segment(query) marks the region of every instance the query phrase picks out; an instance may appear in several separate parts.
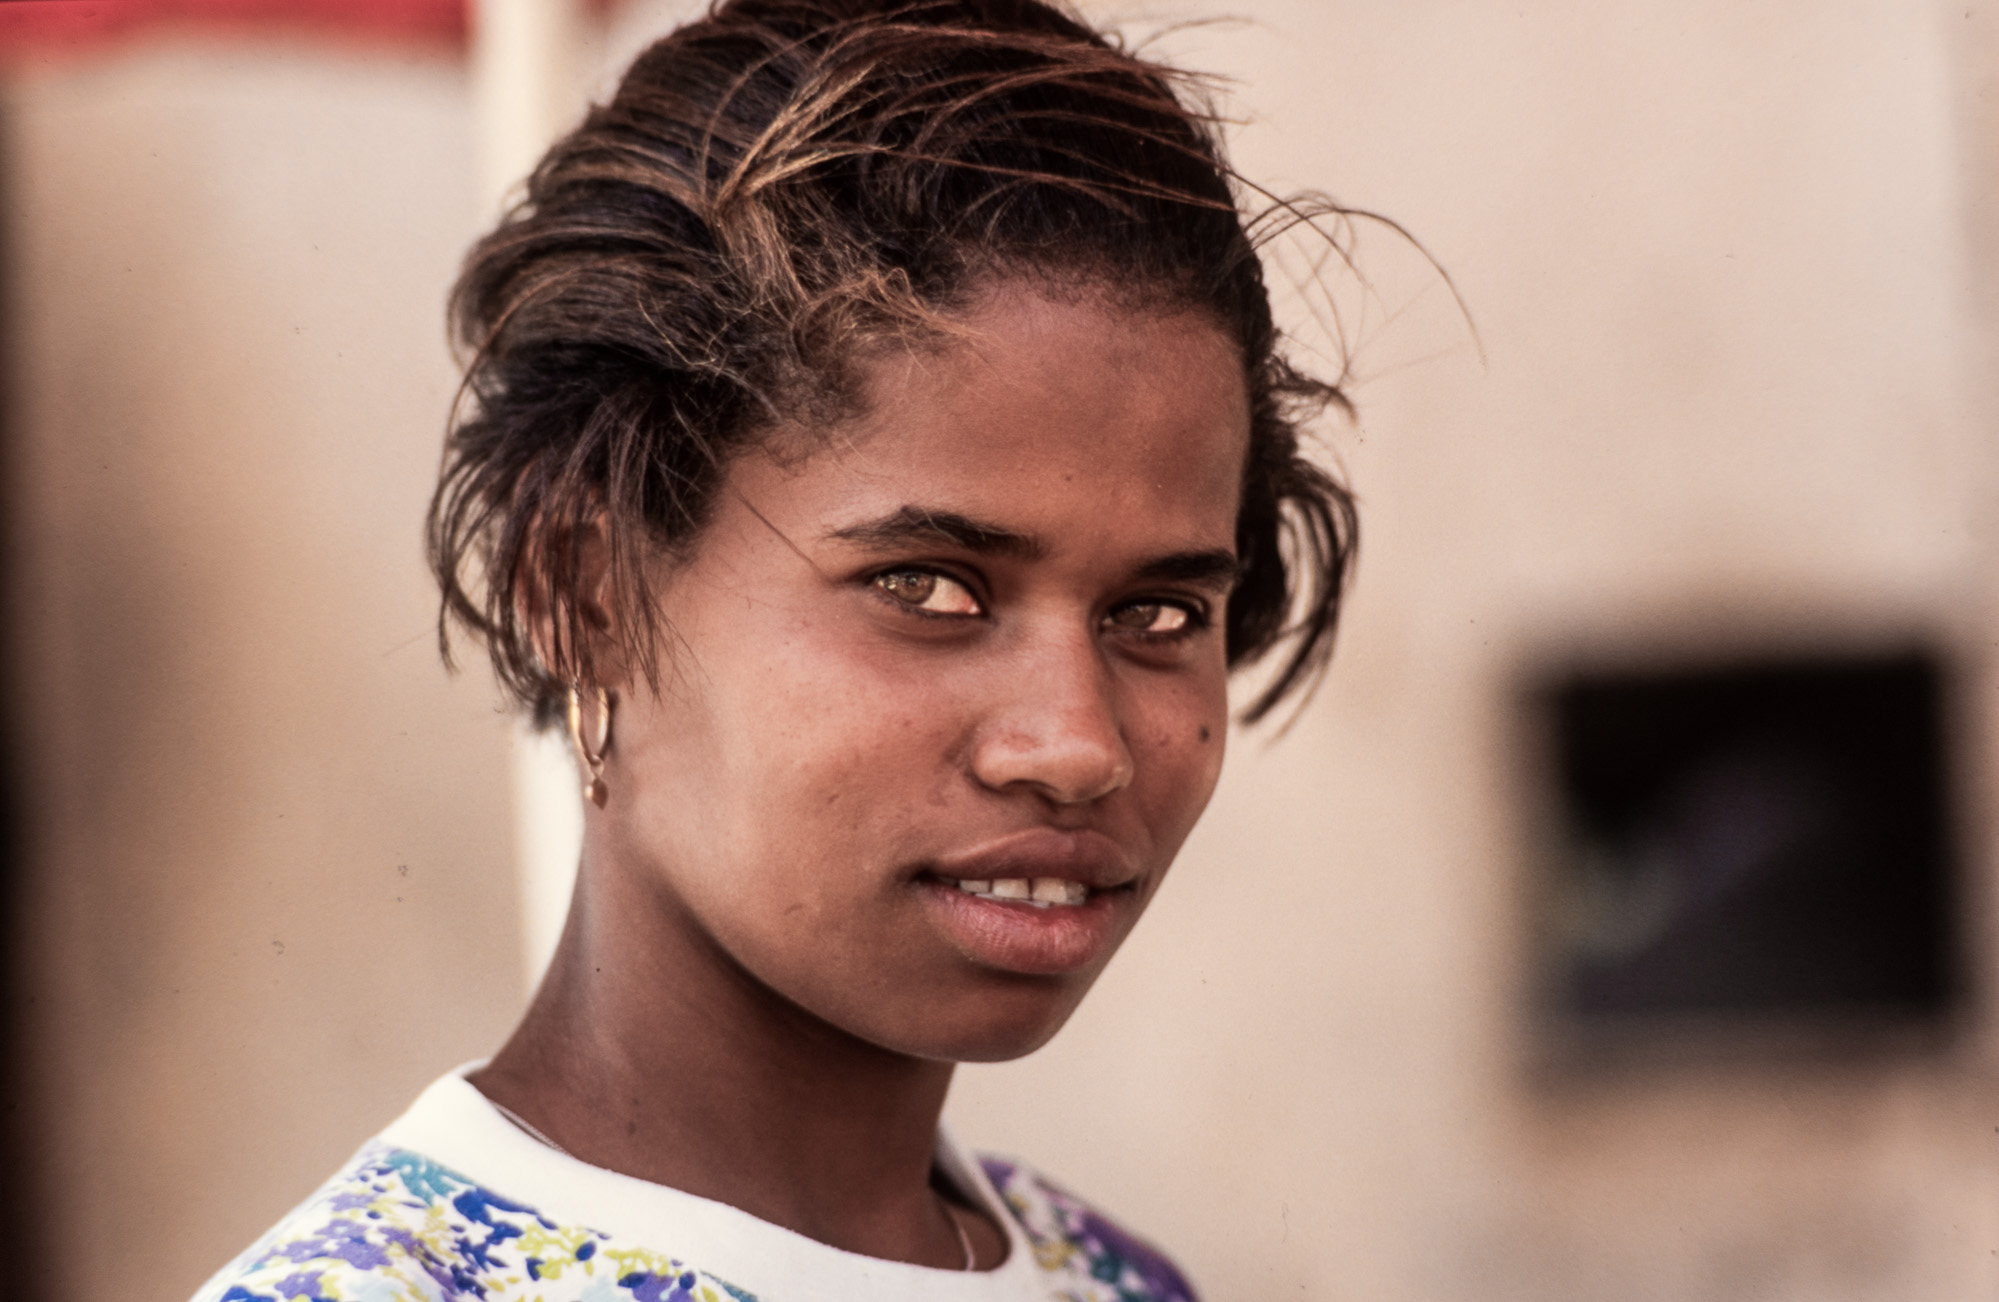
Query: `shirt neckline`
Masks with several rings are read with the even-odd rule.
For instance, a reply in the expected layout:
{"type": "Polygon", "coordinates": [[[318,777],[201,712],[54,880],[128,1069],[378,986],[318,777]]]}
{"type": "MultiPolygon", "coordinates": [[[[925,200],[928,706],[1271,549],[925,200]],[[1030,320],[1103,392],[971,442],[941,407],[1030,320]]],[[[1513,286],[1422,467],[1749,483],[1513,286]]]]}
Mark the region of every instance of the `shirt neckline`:
{"type": "Polygon", "coordinates": [[[868,1257],[818,1242],[730,1205],[592,1165],[537,1141],[509,1120],[464,1077],[484,1064],[474,1061],[433,1082],[378,1138],[389,1145],[413,1151],[558,1223],[587,1228],[629,1245],[662,1252],[768,1302],[848,1302],[858,1296],[877,1302],[986,1302],[1043,1296],[1032,1248],[978,1161],[940,1125],[935,1150],[937,1165],[954,1187],[986,1213],[1007,1237],[1007,1257],[993,1270],[965,1272],[868,1257]]]}

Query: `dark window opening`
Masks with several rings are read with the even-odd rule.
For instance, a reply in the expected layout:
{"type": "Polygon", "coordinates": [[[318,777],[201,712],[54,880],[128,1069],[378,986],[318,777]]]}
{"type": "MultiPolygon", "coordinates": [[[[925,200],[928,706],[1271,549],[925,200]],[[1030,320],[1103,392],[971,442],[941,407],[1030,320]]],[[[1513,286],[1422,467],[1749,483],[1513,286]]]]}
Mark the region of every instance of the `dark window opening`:
{"type": "Polygon", "coordinates": [[[1802,658],[1671,673],[1578,675],[1546,693],[1560,820],[1544,920],[1549,995],[1556,1011],[1582,1026],[1614,1026],[1658,1017],[1714,1021],[1853,1015],[1929,1018],[1949,1010],[1959,992],[1942,675],[1929,656],[1802,658]]]}

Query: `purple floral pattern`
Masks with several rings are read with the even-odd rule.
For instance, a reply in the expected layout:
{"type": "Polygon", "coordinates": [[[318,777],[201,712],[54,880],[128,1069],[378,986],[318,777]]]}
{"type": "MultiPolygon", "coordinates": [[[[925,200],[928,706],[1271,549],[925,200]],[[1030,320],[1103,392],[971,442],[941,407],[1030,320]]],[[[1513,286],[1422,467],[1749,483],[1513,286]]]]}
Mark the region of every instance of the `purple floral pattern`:
{"type": "MultiPolygon", "coordinates": [[[[365,1147],[345,1169],[203,1288],[193,1302],[759,1302],[753,1295],[666,1253],[616,1241],[602,1232],[558,1223],[415,1153],[376,1142],[365,1147]]],[[[986,1157],[981,1163],[1028,1240],[1051,1302],[1195,1302],[1192,1290],[1166,1257],[1020,1164],[986,1157]]]]}
{"type": "Polygon", "coordinates": [[[1196,1302],[1195,1293],[1180,1272],[1161,1252],[1104,1218],[1090,1206],[1024,1166],[994,1157],[983,1157],[981,1165],[1030,1240],[1042,1270],[1070,1277],[1069,1290],[1056,1294],[1066,1302],[1196,1302]]]}
{"type": "Polygon", "coordinates": [[[605,1233],[561,1225],[417,1154],[371,1142],[343,1171],[198,1293],[194,1302],[498,1302],[521,1298],[584,1299],[594,1302],[758,1302],[752,1295],[661,1252],[615,1243],[605,1233]]]}

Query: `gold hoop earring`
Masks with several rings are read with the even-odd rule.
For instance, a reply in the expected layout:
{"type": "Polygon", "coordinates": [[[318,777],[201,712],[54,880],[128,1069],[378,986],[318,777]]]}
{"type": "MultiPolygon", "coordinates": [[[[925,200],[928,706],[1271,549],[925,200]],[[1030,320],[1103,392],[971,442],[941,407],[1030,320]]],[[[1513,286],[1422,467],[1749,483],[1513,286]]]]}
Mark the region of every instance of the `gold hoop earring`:
{"type": "Polygon", "coordinates": [[[598,710],[595,749],[586,744],[583,732],[582,707],[582,687],[572,684],[567,702],[567,720],[570,736],[579,758],[587,773],[582,789],[585,798],[600,808],[605,806],[608,796],[608,789],[603,779],[605,756],[610,738],[611,716],[611,696],[603,687],[591,688],[598,710]]]}

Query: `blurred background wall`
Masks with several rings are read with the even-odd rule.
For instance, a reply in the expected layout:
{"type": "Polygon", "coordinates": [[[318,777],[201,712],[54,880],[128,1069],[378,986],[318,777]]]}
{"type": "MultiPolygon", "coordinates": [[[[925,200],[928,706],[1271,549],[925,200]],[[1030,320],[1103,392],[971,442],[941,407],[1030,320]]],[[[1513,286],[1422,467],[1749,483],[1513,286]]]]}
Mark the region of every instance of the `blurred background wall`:
{"type": "Polygon", "coordinates": [[[37,1246],[5,1286],[23,1298],[183,1298],[448,1064],[488,1051],[522,1001],[507,795],[507,728],[484,675],[441,672],[417,534],[454,381],[438,313],[458,255],[476,230],[474,136],[461,43],[423,32],[283,24],[220,27],[189,20],[45,44],[16,29],[0,122],[6,204],[6,479],[12,736],[23,842],[13,885],[25,1019],[12,1045],[28,1075],[20,1111],[32,1172],[6,1181],[37,1246]]]}
{"type": "MultiPolygon", "coordinates": [[[[1999,650],[1999,261],[1999,10],[1983,3],[1619,0],[1590,6],[1305,0],[1169,5],[1100,1],[1089,13],[1159,37],[1170,59],[1231,77],[1238,164],[1277,189],[1314,185],[1404,223],[1457,281],[1477,336],[1423,261],[1376,226],[1359,235],[1375,296],[1335,277],[1354,350],[1359,423],[1326,435],[1364,502],[1365,553],[1334,676],[1290,730],[1239,733],[1221,791],[1152,914],[1068,1031],[1029,1061],[963,1072],[950,1117],[976,1144],[1026,1153],[1170,1246],[1219,1299],[1982,1299],[1999,1295],[1999,1037],[1995,1037],[1994,710],[1999,650]],[[1943,677],[1953,983],[1916,1016],[1636,1019],[1607,1041],[1563,1013],[1550,913],[1564,805],[1537,683],[1771,658],[1893,655],[1917,648],[1943,677]]],[[[636,2],[565,17],[547,0],[492,4],[482,27],[446,4],[163,5],[177,20],[32,30],[0,9],[0,171],[10,844],[9,1214],[27,1229],[0,1287],[34,1299],[181,1299],[445,1068],[492,1049],[523,1002],[559,880],[567,780],[518,740],[475,656],[455,680],[438,669],[417,531],[453,381],[440,310],[457,258],[548,129],[685,6],[636,2]]]]}

